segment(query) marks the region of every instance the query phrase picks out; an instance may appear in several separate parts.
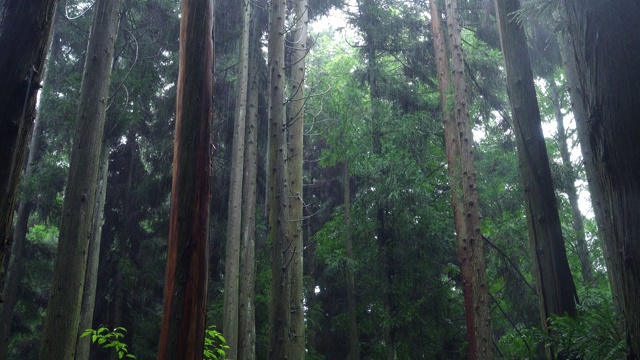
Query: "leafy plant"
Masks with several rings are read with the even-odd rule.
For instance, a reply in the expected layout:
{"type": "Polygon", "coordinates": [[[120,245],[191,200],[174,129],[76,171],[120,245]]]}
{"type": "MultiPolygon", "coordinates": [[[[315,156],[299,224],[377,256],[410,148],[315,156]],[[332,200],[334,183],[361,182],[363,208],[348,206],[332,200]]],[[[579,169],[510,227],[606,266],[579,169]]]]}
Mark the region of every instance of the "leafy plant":
{"type": "Polygon", "coordinates": [[[124,333],[126,333],[126,329],[123,327],[117,327],[112,330],[104,326],[102,326],[96,330],[92,329],[87,329],[81,334],[80,338],[82,338],[91,335],[91,342],[105,349],[112,348],[117,352],[119,359],[126,358],[136,359],[135,355],[129,353],[126,343],[119,340],[124,337],[124,333]]]}
{"type": "Polygon", "coordinates": [[[216,329],[215,325],[211,325],[205,330],[204,349],[204,359],[221,359],[225,358],[226,354],[225,349],[229,349],[229,348],[223,335],[218,331],[216,329]]]}

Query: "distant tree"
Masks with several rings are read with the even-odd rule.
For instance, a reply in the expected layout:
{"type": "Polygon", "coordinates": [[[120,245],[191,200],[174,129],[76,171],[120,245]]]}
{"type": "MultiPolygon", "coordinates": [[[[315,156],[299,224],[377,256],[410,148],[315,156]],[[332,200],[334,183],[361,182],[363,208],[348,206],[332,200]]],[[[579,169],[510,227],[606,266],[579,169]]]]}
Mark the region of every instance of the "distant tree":
{"type": "Polygon", "coordinates": [[[256,356],[256,310],[255,306],[256,284],[256,207],[258,152],[258,103],[260,87],[259,74],[259,66],[262,58],[258,17],[255,11],[250,36],[248,77],[245,148],[243,188],[242,223],[240,250],[240,265],[238,347],[238,360],[253,360],[256,356]]]}
{"type": "Polygon", "coordinates": [[[4,269],[4,257],[7,250],[14,210],[17,189],[22,173],[23,163],[33,122],[36,102],[36,95],[41,86],[44,65],[54,19],[57,0],[18,1],[10,0],[0,0],[0,78],[0,144],[0,180],[0,276],[4,269]]]}
{"type": "MultiPolygon", "coordinates": [[[[577,296],[575,287],[567,259],[545,142],[542,130],[540,116],[524,29],[513,14],[520,10],[520,0],[496,0],[496,7],[500,37],[507,78],[507,88],[512,110],[522,186],[525,192],[525,205],[531,252],[535,269],[534,273],[538,291],[542,327],[546,331],[550,315],[566,315],[575,316],[577,296]]],[[[547,356],[555,356],[552,350],[547,356]]]]}
{"type": "Polygon", "coordinates": [[[303,235],[302,228],[304,212],[303,189],[303,148],[305,104],[306,100],[304,96],[305,87],[308,27],[308,11],[307,0],[296,0],[294,4],[295,8],[295,16],[293,22],[293,46],[290,67],[289,95],[287,124],[288,136],[287,162],[289,189],[289,231],[291,259],[289,272],[291,299],[291,321],[289,333],[290,343],[287,353],[288,359],[305,359],[305,336],[303,280],[303,235]]]}
{"type": "Polygon", "coordinates": [[[106,112],[108,101],[115,41],[117,37],[120,1],[98,0],[95,5],[95,12],[88,44],[77,115],[76,126],[67,182],[58,245],[58,251],[53,273],[53,278],[39,355],[39,359],[72,359],[75,354],[77,335],[85,277],[87,256],[92,229],[95,197],[106,112]]]}
{"type": "Polygon", "coordinates": [[[243,191],[243,172],[245,149],[245,128],[247,100],[249,54],[249,39],[251,6],[249,0],[243,0],[241,6],[239,16],[242,29],[239,43],[238,60],[238,73],[236,85],[237,96],[235,106],[230,175],[229,180],[229,198],[225,263],[223,325],[223,331],[229,348],[226,355],[229,359],[237,359],[239,348],[238,320],[239,314],[240,250],[241,246],[243,191]]]}
{"type": "Polygon", "coordinates": [[[637,283],[640,278],[640,204],[640,149],[637,145],[640,128],[640,118],[638,110],[640,102],[640,55],[636,50],[640,45],[640,3],[632,0],[622,0],[607,2],[588,0],[575,1],[565,0],[564,5],[568,16],[569,32],[572,39],[573,56],[576,61],[577,75],[584,108],[589,140],[589,147],[593,160],[596,189],[603,193],[595,195],[609,206],[604,224],[610,235],[604,239],[610,257],[612,283],[621,290],[629,354],[628,359],[640,359],[640,288],[637,283]]]}
{"type": "Polygon", "coordinates": [[[212,78],[214,55],[212,38],[214,9],[212,0],[182,0],[181,5],[180,50],[179,72],[177,86],[176,119],[169,237],[165,283],[162,325],[158,355],[158,360],[193,360],[202,358],[205,332],[208,271],[208,231],[211,167],[211,154],[210,129],[212,117],[212,78]]]}
{"type": "Polygon", "coordinates": [[[288,277],[290,267],[291,253],[289,233],[289,192],[285,159],[287,150],[285,132],[285,76],[284,45],[286,0],[275,0],[270,2],[268,54],[269,87],[269,122],[268,177],[267,181],[268,191],[267,201],[269,210],[269,237],[272,249],[271,270],[269,329],[270,338],[269,353],[269,359],[277,360],[286,358],[286,350],[289,344],[290,308],[290,285],[288,277]]]}

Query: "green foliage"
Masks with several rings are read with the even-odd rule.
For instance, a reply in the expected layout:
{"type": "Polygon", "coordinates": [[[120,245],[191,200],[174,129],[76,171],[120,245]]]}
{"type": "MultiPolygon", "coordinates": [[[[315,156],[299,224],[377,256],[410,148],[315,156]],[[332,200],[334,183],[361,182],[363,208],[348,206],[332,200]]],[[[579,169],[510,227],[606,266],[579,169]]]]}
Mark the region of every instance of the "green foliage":
{"type": "Polygon", "coordinates": [[[105,326],[102,326],[97,329],[87,329],[81,334],[80,338],[82,338],[91,335],[91,342],[104,349],[115,349],[119,359],[127,358],[136,359],[135,355],[129,353],[127,346],[127,344],[120,340],[124,339],[124,334],[127,330],[123,327],[116,327],[115,329],[111,330],[105,326]]]}
{"type": "Polygon", "coordinates": [[[215,325],[210,325],[205,332],[204,347],[204,359],[224,359],[226,355],[225,349],[230,349],[226,342],[226,340],[220,332],[216,330],[215,325]]]}
{"type": "Polygon", "coordinates": [[[538,328],[517,328],[507,333],[500,339],[499,347],[506,358],[530,359],[537,357],[536,351],[542,346],[551,346],[556,354],[562,354],[567,358],[573,358],[587,360],[612,360],[626,358],[626,346],[625,337],[621,329],[621,319],[614,309],[610,292],[600,290],[589,290],[588,294],[583,294],[583,301],[578,307],[578,313],[577,317],[563,316],[552,316],[549,320],[549,334],[546,334],[538,328]]]}

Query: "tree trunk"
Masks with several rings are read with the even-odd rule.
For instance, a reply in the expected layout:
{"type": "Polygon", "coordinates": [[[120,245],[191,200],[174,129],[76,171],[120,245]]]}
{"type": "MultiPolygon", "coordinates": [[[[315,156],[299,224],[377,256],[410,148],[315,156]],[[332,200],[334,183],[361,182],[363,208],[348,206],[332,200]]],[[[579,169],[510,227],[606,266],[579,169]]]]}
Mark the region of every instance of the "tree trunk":
{"type": "Polygon", "coordinates": [[[456,0],[446,0],[447,23],[449,31],[454,91],[454,112],[455,122],[451,141],[457,142],[459,152],[456,156],[458,170],[453,171],[460,177],[451,182],[457,186],[459,191],[458,202],[453,206],[462,206],[461,217],[455,220],[465,222],[461,226],[463,232],[457,234],[458,241],[458,252],[461,265],[461,270],[467,317],[467,326],[471,325],[471,330],[468,334],[472,333],[473,343],[469,340],[469,355],[471,359],[478,359],[489,360],[494,358],[493,345],[493,335],[491,325],[491,318],[486,277],[486,267],[483,249],[484,245],[479,215],[473,147],[473,137],[469,111],[467,107],[468,100],[467,93],[464,60],[456,0]],[[471,271],[466,278],[462,268],[467,268],[471,271]]]}
{"type": "Polygon", "coordinates": [[[602,193],[602,200],[609,205],[606,228],[610,231],[605,241],[612,260],[610,271],[615,283],[621,287],[628,346],[630,359],[640,358],[640,287],[638,283],[640,276],[640,203],[638,199],[640,192],[640,150],[637,143],[640,130],[640,116],[638,112],[640,105],[640,55],[636,52],[640,45],[640,2],[629,0],[621,0],[606,2],[587,0],[576,1],[565,0],[580,86],[583,92],[589,138],[595,173],[595,180],[602,193]]]}
{"type": "Polygon", "coordinates": [[[93,219],[92,230],[92,235],[90,240],[86,270],[81,312],[78,330],[75,360],[88,360],[90,353],[90,346],[91,342],[89,337],[80,338],[80,336],[87,328],[93,328],[93,319],[95,304],[100,253],[100,248],[107,184],[109,160],[109,147],[104,144],[103,145],[100,157],[100,164],[93,219]]]}
{"type": "Polygon", "coordinates": [[[256,19],[253,23],[253,32],[250,37],[251,47],[249,63],[249,85],[247,97],[247,122],[245,142],[244,176],[243,185],[242,228],[240,254],[239,322],[238,355],[238,360],[255,360],[255,343],[256,339],[255,316],[255,286],[256,276],[255,243],[256,230],[255,226],[257,179],[258,95],[258,66],[261,54],[259,33],[256,19]]]}
{"type": "MultiPolygon", "coordinates": [[[[124,195],[122,208],[123,220],[117,225],[118,241],[115,258],[115,288],[113,296],[113,316],[111,319],[111,328],[115,328],[123,326],[125,308],[126,304],[125,297],[125,281],[126,277],[124,264],[128,262],[128,249],[132,244],[132,237],[136,226],[131,201],[132,197],[134,165],[136,160],[136,152],[137,144],[135,131],[131,130],[127,134],[126,142],[128,149],[129,161],[127,171],[127,181],[124,195]]],[[[111,360],[118,360],[118,353],[115,351],[111,351],[111,360]]]]}
{"type": "MultiPolygon", "coordinates": [[[[28,228],[28,221],[34,204],[26,199],[19,204],[16,222],[13,234],[12,247],[8,264],[8,270],[6,274],[6,279],[4,284],[0,306],[0,359],[6,358],[11,330],[12,320],[16,302],[18,289],[23,270],[22,261],[28,228]]],[[[27,161],[25,165],[24,174],[25,178],[30,175],[35,159],[39,157],[39,146],[42,133],[42,127],[40,119],[41,112],[38,111],[34,124],[30,142],[27,161]]],[[[46,81],[46,72],[43,78],[46,81]]]]}
{"type": "Polygon", "coordinates": [[[243,176],[245,137],[245,127],[247,98],[250,19],[251,8],[249,0],[243,0],[242,5],[241,20],[242,28],[238,58],[238,67],[237,90],[234,121],[234,129],[231,159],[231,165],[226,247],[223,322],[223,333],[229,346],[226,357],[233,360],[237,359],[239,348],[238,320],[239,312],[239,271],[241,232],[243,176]]]}
{"type": "Polygon", "coordinates": [[[158,356],[158,360],[193,360],[202,358],[205,332],[208,270],[208,230],[211,169],[211,148],[210,129],[212,117],[212,94],[213,80],[212,75],[214,58],[212,33],[213,29],[213,0],[181,0],[180,53],[172,184],[169,237],[165,283],[162,325],[158,356]]]}
{"type": "Polygon", "coordinates": [[[308,15],[307,0],[295,0],[295,10],[292,57],[290,68],[290,77],[289,87],[291,94],[289,102],[288,129],[288,159],[287,163],[289,187],[289,230],[291,255],[290,268],[290,291],[291,297],[290,310],[291,314],[289,335],[290,341],[287,353],[288,359],[305,359],[305,337],[303,279],[303,237],[302,228],[304,211],[303,204],[303,144],[305,101],[304,94],[304,86],[306,67],[305,59],[308,53],[307,44],[307,35],[308,15]]]}
{"type": "MultiPolygon", "coordinates": [[[[349,325],[349,346],[350,350],[349,355],[350,360],[360,360],[360,350],[357,323],[357,312],[355,290],[355,279],[353,266],[349,263],[346,268],[347,292],[348,319],[349,325]]],[[[353,240],[351,234],[351,197],[350,182],[348,166],[348,161],[343,162],[343,190],[344,204],[345,238],[346,256],[352,263],[354,258],[353,253],[353,240]]]]}
{"type": "Polygon", "coordinates": [[[285,20],[286,0],[273,0],[270,4],[270,17],[268,51],[268,65],[270,73],[269,106],[269,165],[268,183],[269,235],[272,248],[271,281],[270,291],[271,295],[270,312],[270,342],[269,359],[274,360],[286,359],[286,350],[289,344],[290,314],[290,286],[288,277],[290,266],[291,250],[289,244],[290,239],[288,234],[289,218],[289,192],[287,180],[286,159],[285,129],[283,125],[285,118],[284,102],[285,78],[284,48],[285,20]]]}
{"type": "Polygon", "coordinates": [[[70,359],[74,358],[87,260],[87,256],[92,227],[93,214],[103,134],[114,50],[114,45],[117,35],[120,0],[98,0],[95,5],[95,13],[87,51],[88,56],[85,64],[79,102],[76,129],[71,157],[58,244],[58,254],[54,268],[53,281],[48,305],[39,357],[41,359],[70,359]]]}
{"type": "MultiPolygon", "coordinates": [[[[609,203],[604,201],[602,189],[597,181],[593,155],[591,151],[589,131],[587,122],[586,107],[583,96],[584,90],[580,84],[575,57],[573,51],[573,42],[568,34],[562,32],[558,35],[563,63],[568,84],[572,110],[576,124],[576,128],[586,174],[594,215],[598,229],[598,235],[603,250],[606,268],[612,270],[614,255],[608,244],[607,239],[611,238],[611,225],[608,221],[610,212],[609,203]]],[[[608,277],[615,306],[619,313],[623,313],[621,284],[612,275],[611,271],[606,272],[608,277]]]]}
{"type": "MultiPolygon", "coordinates": [[[[500,38],[507,76],[507,87],[512,110],[522,185],[525,192],[525,202],[527,222],[539,299],[542,327],[547,332],[547,320],[551,315],[576,314],[576,290],[570,271],[565,250],[546,148],[541,126],[540,115],[535,90],[524,29],[513,17],[514,12],[520,9],[520,0],[496,0],[500,38]]],[[[547,356],[554,357],[552,348],[547,356]]]]}
{"type": "Polygon", "coordinates": [[[17,189],[22,173],[23,164],[29,136],[32,127],[38,90],[40,89],[46,55],[53,25],[56,0],[38,0],[28,1],[0,0],[0,55],[0,81],[2,85],[0,89],[0,170],[0,232],[0,276],[4,268],[4,256],[8,246],[9,236],[11,230],[17,189]]]}
{"type": "Polygon", "coordinates": [[[577,253],[580,262],[582,278],[585,285],[590,286],[594,285],[595,281],[587,243],[586,243],[584,223],[582,215],[578,203],[578,195],[575,183],[577,176],[572,164],[568,147],[568,137],[564,125],[564,116],[562,112],[562,100],[555,79],[550,79],[548,82],[551,92],[551,99],[553,103],[557,127],[557,138],[558,146],[563,163],[564,173],[567,177],[565,181],[565,191],[568,197],[572,213],[572,227],[575,233],[577,253]]]}

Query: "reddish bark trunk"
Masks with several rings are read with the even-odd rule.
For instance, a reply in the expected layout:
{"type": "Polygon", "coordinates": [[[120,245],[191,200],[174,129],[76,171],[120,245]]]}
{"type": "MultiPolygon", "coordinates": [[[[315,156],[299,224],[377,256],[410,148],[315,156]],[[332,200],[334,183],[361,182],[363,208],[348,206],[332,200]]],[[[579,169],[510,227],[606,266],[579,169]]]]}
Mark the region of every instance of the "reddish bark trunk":
{"type": "Polygon", "coordinates": [[[211,166],[210,123],[212,114],[213,24],[213,0],[183,0],[180,36],[180,53],[172,186],[169,241],[165,285],[163,318],[158,356],[158,360],[201,359],[203,352],[206,312],[208,269],[207,250],[211,166]]]}

